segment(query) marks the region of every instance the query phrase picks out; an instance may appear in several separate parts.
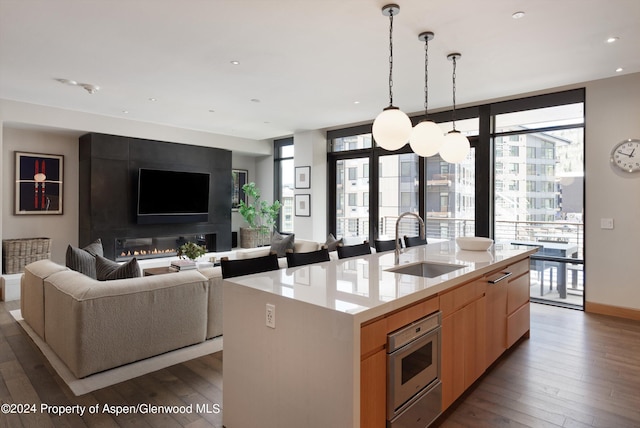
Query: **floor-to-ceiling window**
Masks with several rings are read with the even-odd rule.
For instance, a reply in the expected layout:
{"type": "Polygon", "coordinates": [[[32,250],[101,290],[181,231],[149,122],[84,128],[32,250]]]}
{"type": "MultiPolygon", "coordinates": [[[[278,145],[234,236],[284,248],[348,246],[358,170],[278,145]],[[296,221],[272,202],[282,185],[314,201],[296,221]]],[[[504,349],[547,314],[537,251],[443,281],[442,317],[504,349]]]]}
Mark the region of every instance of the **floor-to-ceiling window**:
{"type": "Polygon", "coordinates": [[[493,115],[494,127],[493,137],[495,157],[495,239],[538,246],[539,250],[532,262],[530,295],[533,300],[549,301],[570,306],[582,306],[584,293],[583,261],[584,245],[584,224],[583,220],[584,192],[584,101],[579,101],[558,105],[524,109],[516,106],[517,111],[511,111],[508,104],[504,105],[493,115]]]}
{"type": "Polygon", "coordinates": [[[275,174],[274,181],[274,199],[280,201],[282,206],[277,224],[277,229],[281,232],[293,233],[294,229],[294,145],[293,138],[274,140],[274,170],[275,174]]]}
{"type": "MultiPolygon", "coordinates": [[[[406,211],[418,213],[425,219],[428,240],[452,239],[458,236],[489,236],[500,242],[516,242],[541,248],[532,264],[532,299],[552,299],[568,306],[582,306],[584,289],[583,263],[584,241],[583,213],[584,201],[583,183],[584,149],[584,89],[569,91],[459,109],[455,127],[468,136],[472,147],[469,156],[459,164],[450,164],[435,156],[424,159],[412,153],[408,145],[395,152],[389,152],[376,146],[372,138],[370,125],[331,131],[327,135],[329,146],[328,162],[330,182],[328,225],[330,233],[356,241],[393,238],[398,215],[406,211]]],[[[429,116],[446,132],[451,129],[450,111],[429,116]]],[[[410,224],[401,233],[417,234],[417,224],[410,224]]]]}
{"type": "MultiPolygon", "coordinates": [[[[427,238],[433,241],[437,239],[451,240],[458,236],[474,236],[476,232],[476,156],[477,136],[479,132],[479,121],[477,117],[456,121],[456,129],[464,133],[472,143],[470,153],[461,163],[453,164],[443,161],[439,154],[425,159],[426,163],[424,182],[426,183],[425,190],[426,195],[425,220],[427,231],[427,238]]],[[[453,128],[449,121],[438,124],[445,132],[453,128]]]]}
{"type": "MultiPolygon", "coordinates": [[[[472,149],[468,157],[460,164],[452,165],[435,156],[426,159],[418,156],[407,146],[397,151],[391,152],[378,147],[373,142],[370,125],[328,132],[330,189],[336,189],[330,198],[329,217],[329,230],[350,243],[394,239],[397,220],[402,213],[409,212],[420,215],[425,221],[428,239],[434,240],[451,239],[461,233],[471,235],[475,234],[476,196],[475,175],[478,126],[477,109],[472,109],[466,112],[467,117],[456,122],[456,128],[467,135],[472,140],[472,149]]],[[[412,217],[408,217],[398,224],[398,236],[418,236],[420,224],[412,217]]],[[[451,123],[444,121],[441,125],[444,133],[452,127],[451,123]]],[[[450,115],[441,115],[448,120],[450,115]]]]}
{"type": "Polygon", "coordinates": [[[354,129],[353,132],[345,132],[343,136],[336,136],[331,142],[331,152],[337,155],[330,167],[334,191],[328,204],[333,207],[334,215],[331,220],[333,221],[332,233],[343,238],[347,243],[359,243],[370,239],[370,226],[371,172],[373,168],[371,155],[372,143],[371,133],[364,133],[359,129],[354,129]]]}

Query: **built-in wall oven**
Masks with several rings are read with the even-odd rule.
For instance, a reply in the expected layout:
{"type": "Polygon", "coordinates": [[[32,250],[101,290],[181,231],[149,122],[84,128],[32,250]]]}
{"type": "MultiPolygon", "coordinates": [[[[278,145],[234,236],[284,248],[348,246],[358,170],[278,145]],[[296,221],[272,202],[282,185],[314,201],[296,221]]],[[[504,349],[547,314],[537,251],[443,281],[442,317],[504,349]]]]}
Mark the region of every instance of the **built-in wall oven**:
{"type": "Polygon", "coordinates": [[[441,341],[440,334],[441,314],[437,312],[389,334],[387,338],[387,428],[424,428],[431,424],[441,413],[442,401],[442,385],[440,379],[440,353],[441,341]]]}

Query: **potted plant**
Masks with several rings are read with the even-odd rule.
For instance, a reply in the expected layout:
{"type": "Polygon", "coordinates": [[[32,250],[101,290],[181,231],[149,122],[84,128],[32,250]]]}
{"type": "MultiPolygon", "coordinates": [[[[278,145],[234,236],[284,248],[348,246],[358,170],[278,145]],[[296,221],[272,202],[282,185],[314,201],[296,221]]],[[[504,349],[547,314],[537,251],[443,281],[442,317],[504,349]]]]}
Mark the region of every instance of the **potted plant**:
{"type": "Polygon", "coordinates": [[[242,248],[250,248],[270,244],[271,234],[276,223],[281,206],[280,202],[276,200],[271,204],[261,199],[260,192],[255,183],[251,182],[241,186],[247,198],[247,202],[240,200],[238,210],[249,226],[248,228],[240,227],[240,239],[242,248]]]}
{"type": "Polygon", "coordinates": [[[185,256],[192,261],[196,262],[195,261],[198,257],[203,256],[206,252],[206,247],[198,245],[192,242],[187,242],[178,248],[177,254],[180,259],[184,259],[185,256]]]}

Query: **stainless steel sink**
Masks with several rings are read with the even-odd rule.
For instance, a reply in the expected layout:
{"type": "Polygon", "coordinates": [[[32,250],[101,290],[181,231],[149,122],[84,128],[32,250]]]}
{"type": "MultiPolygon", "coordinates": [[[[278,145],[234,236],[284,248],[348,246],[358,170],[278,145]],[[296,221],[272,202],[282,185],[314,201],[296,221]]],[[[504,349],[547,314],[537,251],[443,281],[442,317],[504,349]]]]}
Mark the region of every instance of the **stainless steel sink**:
{"type": "Polygon", "coordinates": [[[418,263],[414,263],[387,269],[389,272],[419,276],[429,278],[433,278],[467,267],[464,265],[450,264],[431,262],[420,262],[418,263]]]}

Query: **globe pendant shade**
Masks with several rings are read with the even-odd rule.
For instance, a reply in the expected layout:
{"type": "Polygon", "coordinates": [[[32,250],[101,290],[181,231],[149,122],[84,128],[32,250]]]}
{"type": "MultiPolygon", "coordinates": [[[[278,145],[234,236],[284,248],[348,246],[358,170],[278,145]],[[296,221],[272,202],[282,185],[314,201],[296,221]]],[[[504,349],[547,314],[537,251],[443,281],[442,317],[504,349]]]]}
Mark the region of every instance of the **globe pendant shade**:
{"type": "Polygon", "coordinates": [[[420,156],[427,157],[437,154],[443,144],[445,136],[440,126],[433,122],[425,120],[419,123],[414,127],[410,136],[410,145],[413,151],[420,156]]]}
{"type": "Polygon", "coordinates": [[[373,138],[379,146],[387,150],[397,150],[403,147],[409,139],[412,129],[412,125],[408,116],[396,107],[388,107],[379,114],[374,121],[372,129],[373,138]]]}
{"type": "Polygon", "coordinates": [[[458,131],[453,130],[449,132],[444,138],[444,142],[440,150],[440,155],[445,162],[454,163],[458,163],[464,160],[470,152],[470,144],[467,138],[458,131]]]}

